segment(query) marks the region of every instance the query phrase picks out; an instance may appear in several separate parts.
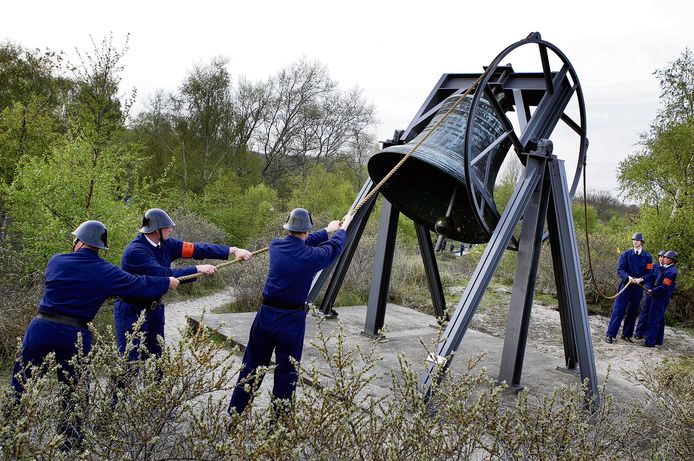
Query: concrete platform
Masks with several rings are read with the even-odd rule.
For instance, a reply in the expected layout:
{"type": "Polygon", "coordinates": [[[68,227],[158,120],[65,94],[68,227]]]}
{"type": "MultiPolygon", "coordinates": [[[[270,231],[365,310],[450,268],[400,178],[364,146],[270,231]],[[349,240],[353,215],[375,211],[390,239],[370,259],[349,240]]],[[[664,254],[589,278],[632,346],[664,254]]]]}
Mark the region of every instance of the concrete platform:
{"type": "MultiPolygon", "coordinates": [[[[345,351],[361,350],[367,352],[373,348],[377,363],[371,371],[373,381],[367,390],[368,394],[383,396],[389,394],[392,370],[399,376],[398,355],[402,354],[416,371],[422,372],[427,368],[425,343],[431,350],[437,335],[436,319],[432,316],[390,303],[387,307],[385,322],[385,338],[377,340],[363,334],[367,306],[342,307],[335,309],[340,313],[337,320],[323,319],[311,314],[307,318],[307,328],[302,366],[315,365],[318,370],[328,372],[326,360],[312,344],[318,340],[319,324],[324,336],[331,337],[328,348],[333,351],[339,326],[343,325],[345,351]]],[[[564,365],[563,359],[527,348],[525,356],[522,384],[533,395],[549,394],[558,387],[580,383],[578,374],[564,372],[556,368],[564,365]]],[[[497,378],[500,365],[503,339],[469,329],[449,369],[453,375],[465,372],[469,359],[483,354],[478,367],[485,367],[491,379],[497,378]]],[[[228,314],[209,314],[189,317],[190,322],[203,325],[227,338],[243,348],[246,344],[255,312],[228,314]]],[[[355,363],[359,364],[361,360],[357,358],[355,363]]],[[[264,387],[270,379],[265,379],[264,387]]]]}

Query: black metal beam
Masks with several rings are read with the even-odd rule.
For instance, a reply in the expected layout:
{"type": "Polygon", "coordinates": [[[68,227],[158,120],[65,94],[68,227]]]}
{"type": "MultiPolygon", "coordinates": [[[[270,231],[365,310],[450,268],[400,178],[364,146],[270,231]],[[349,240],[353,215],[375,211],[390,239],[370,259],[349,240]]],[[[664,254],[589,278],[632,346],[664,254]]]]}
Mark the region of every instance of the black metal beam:
{"type": "Polygon", "coordinates": [[[445,312],[445,301],[439,272],[436,261],[434,248],[431,239],[430,232],[422,225],[415,223],[415,228],[424,265],[426,275],[436,317],[443,317],[445,312]]]}
{"type": "Polygon", "coordinates": [[[567,73],[569,68],[565,66],[554,76],[553,83],[554,92],[547,91],[541,100],[520,137],[520,142],[526,149],[530,141],[548,138],[558,122],[571,99],[574,93],[576,88],[570,84],[567,73]]]}
{"type": "Polygon", "coordinates": [[[556,208],[558,205],[554,203],[554,195],[550,194],[547,217],[550,247],[552,252],[552,257],[553,271],[556,283],[558,306],[562,336],[563,347],[565,356],[565,371],[577,371],[578,355],[574,333],[575,329],[570,312],[570,305],[569,303],[570,295],[561,259],[561,245],[559,241],[559,231],[557,227],[557,223],[556,208]]]}
{"type": "Polygon", "coordinates": [[[538,182],[523,216],[515,271],[506,330],[498,380],[505,381],[512,388],[519,388],[521,384],[521,378],[528,333],[541,249],[550,188],[546,171],[542,181],[538,182]]]}
{"type": "Polygon", "coordinates": [[[550,176],[553,213],[548,213],[548,225],[556,236],[553,248],[554,260],[560,267],[561,278],[556,282],[563,285],[562,291],[567,295],[563,301],[571,319],[570,327],[573,331],[578,358],[581,381],[588,381],[588,391],[595,405],[599,405],[599,395],[590,328],[577,242],[573,220],[570,196],[565,173],[563,160],[554,159],[550,164],[550,176]]]}
{"type": "Polygon", "coordinates": [[[441,373],[447,369],[467,330],[474,314],[512,237],[514,230],[525,210],[537,185],[543,177],[546,159],[540,156],[530,155],[527,161],[524,175],[517,185],[496,227],[476,269],[471,278],[444,333],[444,340],[438,346],[436,356],[431,358],[433,362],[420,381],[421,391],[429,398],[434,381],[440,379],[441,373]]]}
{"type": "Polygon", "coordinates": [[[399,211],[386,199],[382,197],[379,225],[370,291],[369,295],[364,333],[375,337],[380,336],[384,323],[388,293],[396,240],[399,211]]]}

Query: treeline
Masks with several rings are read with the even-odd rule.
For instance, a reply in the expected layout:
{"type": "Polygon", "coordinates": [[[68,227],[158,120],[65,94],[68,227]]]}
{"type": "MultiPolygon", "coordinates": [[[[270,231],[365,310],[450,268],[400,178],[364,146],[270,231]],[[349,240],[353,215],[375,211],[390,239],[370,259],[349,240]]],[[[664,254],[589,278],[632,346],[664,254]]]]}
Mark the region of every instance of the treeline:
{"type": "Polygon", "coordinates": [[[176,91],[156,93],[141,113],[131,114],[136,93],[121,95],[122,60],[128,46],[117,47],[110,36],[79,55],[78,64],[68,64],[62,53],[27,50],[10,42],[0,45],[0,205],[3,246],[10,245],[22,252],[25,273],[40,269],[51,254],[66,250],[70,231],[85,219],[99,219],[107,223],[112,248],[110,258],[115,261],[140,221],[143,210],[156,205],[165,208],[183,208],[201,215],[223,229],[236,246],[251,244],[255,235],[264,231],[267,223],[298,203],[337,216],[346,211],[365,175],[363,164],[376,147],[373,132],[375,107],[364,100],[358,87],[344,92],[331,77],[323,64],[303,59],[288,66],[265,80],[253,82],[243,78],[233,81],[227,69],[227,59],[216,58],[205,64],[194,66],[176,91]]]}

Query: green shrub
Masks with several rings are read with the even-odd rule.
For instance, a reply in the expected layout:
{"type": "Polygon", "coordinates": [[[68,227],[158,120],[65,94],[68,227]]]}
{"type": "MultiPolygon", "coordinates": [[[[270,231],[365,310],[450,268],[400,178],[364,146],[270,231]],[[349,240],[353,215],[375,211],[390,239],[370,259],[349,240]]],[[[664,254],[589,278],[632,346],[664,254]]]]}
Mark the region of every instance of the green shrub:
{"type": "MultiPolygon", "coordinates": [[[[586,412],[583,386],[561,387],[551,395],[532,398],[523,392],[515,399],[477,367],[478,360],[471,360],[461,374],[451,374],[434,386],[430,402],[419,392],[419,374],[403,355],[393,372],[389,391],[377,397],[367,391],[380,364],[374,347],[366,350],[346,347],[344,329],[333,336],[324,335],[320,322],[315,344],[323,363],[299,367],[300,382],[292,407],[280,404],[280,418],[275,420],[265,399],[255,399],[242,414],[229,417],[225,412],[240,364],[239,358],[217,341],[211,341],[204,329],[186,333],[178,344],[167,347],[162,358],[138,363],[137,370],[120,357],[111,342],[98,338],[90,356],[74,358],[79,384],[63,385],[57,382],[55,365],[49,358],[42,373],[35,372],[20,400],[15,400],[6,387],[0,398],[0,411],[4,416],[0,430],[0,455],[5,459],[209,459],[428,460],[471,459],[491,460],[562,459],[580,460],[619,459],[633,449],[634,438],[625,436],[626,423],[612,415],[610,399],[603,396],[604,405],[592,414],[586,412]],[[60,451],[65,439],[60,427],[79,428],[83,437],[81,447],[60,451]],[[70,394],[69,407],[63,399],[70,394]]],[[[647,450],[657,450],[663,441],[646,439],[647,450]]],[[[691,393],[671,392],[672,398],[691,399],[691,393]]],[[[686,430],[673,440],[686,443],[686,430]]],[[[686,420],[670,419],[679,429],[686,420]]]]}

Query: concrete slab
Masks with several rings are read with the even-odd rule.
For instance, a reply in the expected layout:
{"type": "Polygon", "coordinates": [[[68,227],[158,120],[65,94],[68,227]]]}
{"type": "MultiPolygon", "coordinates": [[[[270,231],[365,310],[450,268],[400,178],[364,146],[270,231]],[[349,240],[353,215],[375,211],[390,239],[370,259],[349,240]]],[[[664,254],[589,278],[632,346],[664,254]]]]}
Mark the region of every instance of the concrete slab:
{"type": "MultiPolygon", "coordinates": [[[[373,347],[376,364],[370,373],[374,380],[367,388],[367,393],[376,396],[388,395],[391,387],[391,372],[398,374],[398,357],[401,353],[416,371],[423,372],[426,368],[427,353],[423,343],[432,349],[437,336],[436,319],[432,316],[394,304],[389,304],[386,311],[384,340],[377,340],[363,334],[367,306],[340,307],[338,320],[328,320],[309,314],[302,365],[315,367],[326,374],[330,374],[325,359],[312,344],[320,340],[319,329],[325,337],[329,337],[328,349],[333,352],[339,326],[343,325],[345,350],[369,352],[373,347]]],[[[526,348],[522,385],[534,395],[550,394],[557,386],[578,384],[580,377],[576,374],[563,372],[556,368],[564,365],[563,357],[554,357],[542,352],[526,348]]],[[[469,329],[449,369],[452,375],[464,373],[469,359],[484,354],[478,366],[486,368],[490,378],[497,378],[503,346],[503,339],[469,329]]],[[[255,312],[228,314],[209,314],[189,317],[191,322],[203,325],[227,338],[243,348],[246,344],[255,312]]],[[[355,361],[359,365],[362,360],[357,357],[355,361]]],[[[270,379],[265,379],[264,387],[270,379]]]]}

